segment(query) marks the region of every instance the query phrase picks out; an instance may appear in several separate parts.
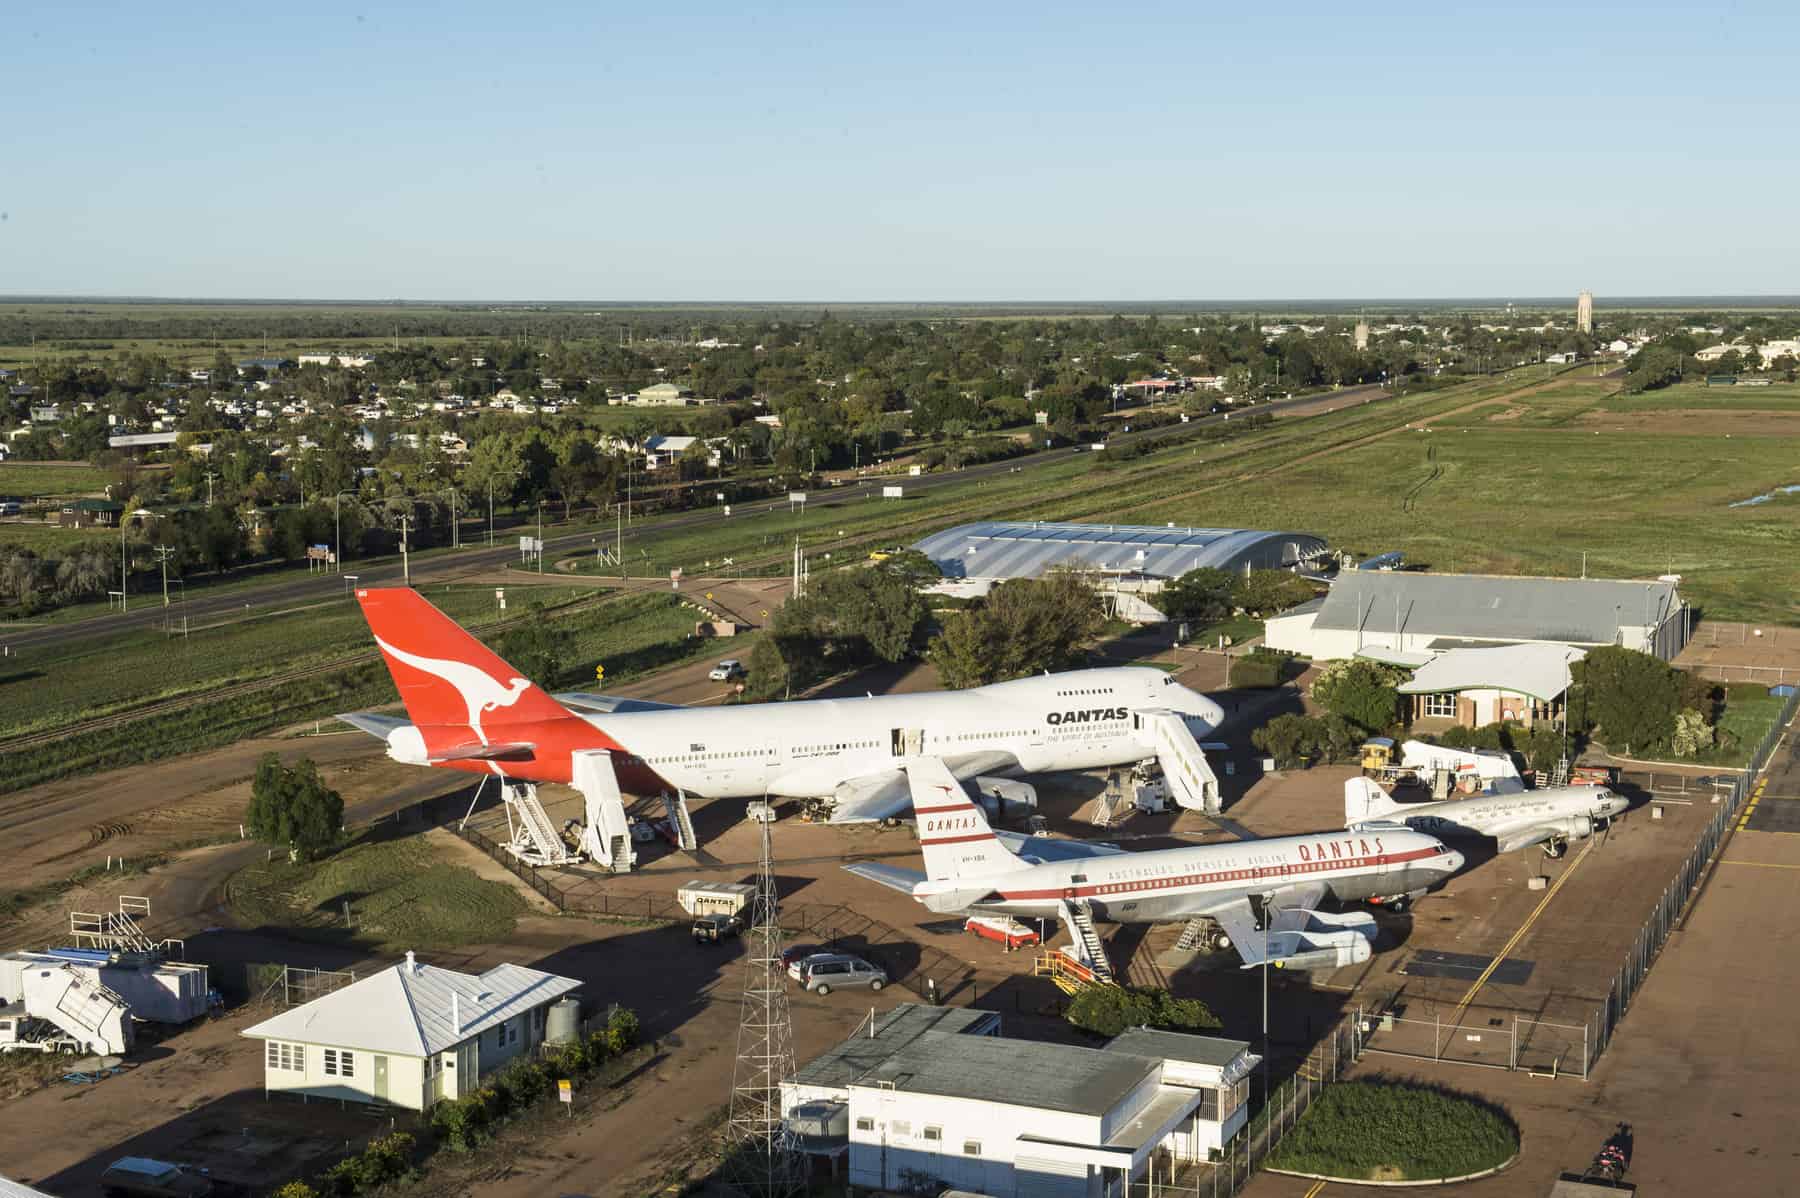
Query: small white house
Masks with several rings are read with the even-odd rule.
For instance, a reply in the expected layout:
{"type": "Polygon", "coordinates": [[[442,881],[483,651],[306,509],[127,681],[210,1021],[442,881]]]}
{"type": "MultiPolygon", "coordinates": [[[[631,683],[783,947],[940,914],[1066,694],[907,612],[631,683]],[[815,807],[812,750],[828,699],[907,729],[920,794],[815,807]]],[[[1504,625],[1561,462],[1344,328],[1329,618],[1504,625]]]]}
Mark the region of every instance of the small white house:
{"type": "Polygon", "coordinates": [[[580,985],[576,980],[506,963],[476,975],[425,965],[408,952],[405,961],[249,1028],[242,1035],[263,1042],[266,1091],[348,1102],[381,1103],[422,1111],[442,1099],[454,1099],[475,1089],[481,1076],[519,1056],[532,1054],[545,1037],[550,1005],[580,985]]]}
{"type": "Polygon", "coordinates": [[[1258,1059],[1244,1042],[1141,1029],[1125,1032],[1101,1049],[1000,1038],[997,1014],[908,1005],[890,1012],[803,1068],[784,1087],[784,1110],[808,1152],[847,1160],[850,1185],[888,1190],[918,1176],[993,1197],[1100,1198],[1140,1175],[1153,1153],[1164,1148],[1182,1160],[1200,1160],[1236,1135],[1247,1119],[1247,1080],[1258,1059]]]}

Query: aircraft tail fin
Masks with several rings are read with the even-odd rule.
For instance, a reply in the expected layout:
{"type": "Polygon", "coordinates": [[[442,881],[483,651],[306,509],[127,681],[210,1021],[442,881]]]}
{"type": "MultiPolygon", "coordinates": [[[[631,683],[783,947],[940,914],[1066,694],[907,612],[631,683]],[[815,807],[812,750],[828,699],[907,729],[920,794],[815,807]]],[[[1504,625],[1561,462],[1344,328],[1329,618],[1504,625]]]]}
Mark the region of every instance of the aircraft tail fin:
{"type": "Polygon", "coordinates": [[[356,595],[408,714],[424,736],[428,749],[438,743],[466,743],[471,739],[484,746],[512,739],[503,730],[509,725],[578,718],[410,587],[358,588],[356,595]]]}
{"type": "Polygon", "coordinates": [[[1346,826],[1383,818],[1402,806],[1394,800],[1371,779],[1364,777],[1354,777],[1344,782],[1344,813],[1346,826]]]}
{"type": "Polygon", "coordinates": [[[1030,865],[1008,850],[995,835],[981,809],[971,801],[963,787],[940,758],[924,757],[906,759],[903,764],[908,779],[928,880],[935,881],[985,877],[1029,869],[1030,865]]]}

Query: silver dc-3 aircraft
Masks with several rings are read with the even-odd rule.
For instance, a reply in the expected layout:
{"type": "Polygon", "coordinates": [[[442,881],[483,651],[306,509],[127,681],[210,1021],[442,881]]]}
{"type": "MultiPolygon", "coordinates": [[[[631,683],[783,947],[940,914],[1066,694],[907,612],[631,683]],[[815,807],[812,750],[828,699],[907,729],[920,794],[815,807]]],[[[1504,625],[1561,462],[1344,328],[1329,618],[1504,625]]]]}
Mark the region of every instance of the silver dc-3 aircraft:
{"type": "Polygon", "coordinates": [[[1410,828],[1449,839],[1483,837],[1494,840],[1498,852],[1505,853],[1541,844],[1549,857],[1561,858],[1572,841],[1584,840],[1628,808],[1629,801],[1604,787],[1584,785],[1417,803],[1400,803],[1368,777],[1357,777],[1344,782],[1345,826],[1353,830],[1367,825],[1401,823],[1410,828]]]}

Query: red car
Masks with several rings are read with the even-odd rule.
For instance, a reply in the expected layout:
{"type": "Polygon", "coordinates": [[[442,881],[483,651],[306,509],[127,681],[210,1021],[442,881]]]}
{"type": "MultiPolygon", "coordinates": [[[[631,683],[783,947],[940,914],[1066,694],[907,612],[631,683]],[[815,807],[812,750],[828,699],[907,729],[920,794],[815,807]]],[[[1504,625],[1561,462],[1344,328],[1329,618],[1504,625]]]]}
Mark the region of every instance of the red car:
{"type": "Polygon", "coordinates": [[[1008,951],[1041,943],[1038,932],[1018,920],[1003,916],[984,916],[970,916],[965,922],[965,930],[983,939],[1002,944],[1008,951]]]}

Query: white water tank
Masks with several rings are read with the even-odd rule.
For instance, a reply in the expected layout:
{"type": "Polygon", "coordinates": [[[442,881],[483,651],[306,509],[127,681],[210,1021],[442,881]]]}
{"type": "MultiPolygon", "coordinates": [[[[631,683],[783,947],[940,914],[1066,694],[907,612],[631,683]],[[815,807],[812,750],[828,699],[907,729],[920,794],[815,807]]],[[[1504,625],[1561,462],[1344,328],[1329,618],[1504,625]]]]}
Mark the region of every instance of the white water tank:
{"type": "Polygon", "coordinates": [[[576,1041],[580,1033],[580,1001],[572,996],[564,996],[549,1006],[544,1042],[552,1044],[564,1044],[576,1041]]]}

